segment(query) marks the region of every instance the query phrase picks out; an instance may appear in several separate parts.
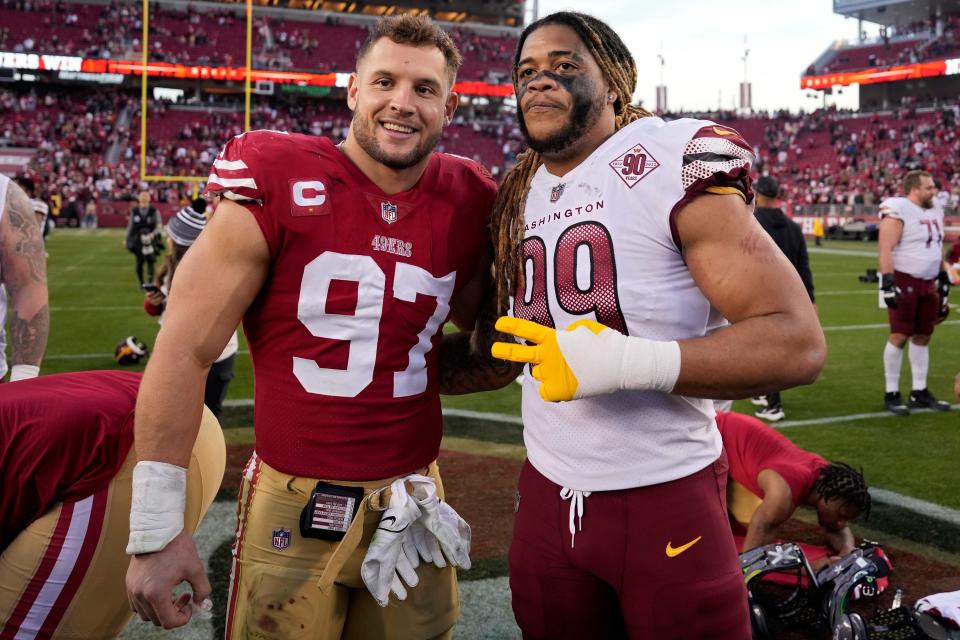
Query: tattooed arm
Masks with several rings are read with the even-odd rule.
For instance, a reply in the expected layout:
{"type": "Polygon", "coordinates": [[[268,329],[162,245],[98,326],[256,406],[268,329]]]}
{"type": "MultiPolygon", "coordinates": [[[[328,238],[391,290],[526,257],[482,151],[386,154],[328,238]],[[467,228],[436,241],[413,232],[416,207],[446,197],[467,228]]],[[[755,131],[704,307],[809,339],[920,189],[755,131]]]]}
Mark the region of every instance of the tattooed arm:
{"type": "Polygon", "coordinates": [[[440,393],[455,395],[498,389],[512,382],[521,372],[522,364],[505,361],[491,357],[490,349],[493,342],[514,339],[495,331],[494,326],[498,316],[490,274],[490,258],[488,257],[474,279],[460,293],[452,305],[451,320],[461,331],[444,335],[438,351],[439,365],[440,393]]]}
{"type": "Polygon", "coordinates": [[[48,292],[46,278],[46,262],[40,230],[37,225],[30,200],[16,184],[10,182],[0,218],[0,278],[6,287],[10,305],[10,334],[12,346],[12,365],[22,365],[39,366],[45,351],[49,328],[48,292]]]}

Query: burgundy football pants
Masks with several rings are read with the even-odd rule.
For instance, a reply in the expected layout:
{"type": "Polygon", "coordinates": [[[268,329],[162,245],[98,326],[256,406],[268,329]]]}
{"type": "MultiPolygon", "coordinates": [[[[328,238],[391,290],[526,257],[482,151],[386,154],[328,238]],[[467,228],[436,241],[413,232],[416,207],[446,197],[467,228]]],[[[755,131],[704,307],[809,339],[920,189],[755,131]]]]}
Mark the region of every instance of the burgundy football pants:
{"type": "Polygon", "coordinates": [[[585,498],[582,525],[575,535],[575,546],[571,547],[570,501],[560,498],[561,487],[544,477],[527,460],[520,475],[518,508],[509,558],[511,591],[515,616],[525,639],[629,638],[635,640],[748,640],[751,636],[746,591],[725,509],[725,458],[692,475],[664,484],[617,491],[596,492],[585,498]]]}

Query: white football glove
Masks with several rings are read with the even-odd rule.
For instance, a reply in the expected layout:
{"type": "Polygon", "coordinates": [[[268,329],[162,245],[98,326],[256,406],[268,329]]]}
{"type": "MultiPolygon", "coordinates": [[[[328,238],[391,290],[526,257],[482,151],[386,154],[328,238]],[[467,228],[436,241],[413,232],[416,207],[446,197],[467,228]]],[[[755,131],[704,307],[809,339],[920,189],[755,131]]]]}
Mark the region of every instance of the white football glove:
{"type": "Polygon", "coordinates": [[[404,583],[411,588],[418,584],[418,578],[409,554],[404,548],[404,540],[409,534],[410,527],[421,515],[420,508],[407,492],[403,477],[394,481],[391,486],[391,496],[388,508],[384,511],[377,529],[372,538],[361,566],[361,576],[365,585],[381,607],[386,607],[391,592],[400,600],[405,600],[407,593],[404,583]]]}
{"type": "Polygon", "coordinates": [[[471,564],[469,556],[471,540],[471,528],[448,503],[439,500],[436,494],[436,487],[432,479],[419,475],[411,475],[406,478],[413,487],[412,497],[417,503],[422,514],[416,525],[423,525],[411,527],[410,535],[419,554],[427,562],[431,562],[442,569],[448,560],[452,566],[470,570],[471,564]]]}
{"type": "Polygon", "coordinates": [[[426,529],[421,518],[412,524],[408,534],[404,538],[404,550],[414,567],[418,567],[421,559],[426,563],[432,563],[443,569],[447,564],[436,536],[426,529]]]}

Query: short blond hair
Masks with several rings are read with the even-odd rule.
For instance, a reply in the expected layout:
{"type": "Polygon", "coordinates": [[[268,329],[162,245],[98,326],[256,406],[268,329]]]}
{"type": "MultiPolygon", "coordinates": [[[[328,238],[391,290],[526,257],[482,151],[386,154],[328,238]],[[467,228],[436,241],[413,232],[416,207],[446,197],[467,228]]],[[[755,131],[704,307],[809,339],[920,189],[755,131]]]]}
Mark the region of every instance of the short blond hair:
{"type": "Polygon", "coordinates": [[[903,187],[905,195],[909,196],[910,193],[915,189],[920,187],[922,178],[925,177],[930,177],[932,180],[932,174],[923,170],[911,170],[903,177],[903,187]]]}

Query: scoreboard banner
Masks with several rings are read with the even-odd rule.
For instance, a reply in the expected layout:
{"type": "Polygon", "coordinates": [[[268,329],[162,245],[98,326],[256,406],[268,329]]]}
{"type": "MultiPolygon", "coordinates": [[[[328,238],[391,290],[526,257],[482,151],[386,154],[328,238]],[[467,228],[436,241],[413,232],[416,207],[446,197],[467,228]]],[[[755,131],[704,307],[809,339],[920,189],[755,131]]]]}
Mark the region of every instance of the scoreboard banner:
{"type": "Polygon", "coordinates": [[[922,78],[947,76],[960,74],[960,58],[952,58],[902,65],[879,67],[856,71],[831,73],[820,75],[809,75],[801,77],[801,89],[808,89],[821,90],[836,86],[842,86],[854,84],[872,84],[922,78]]]}
{"type": "MultiPolygon", "coordinates": [[[[108,74],[112,76],[141,75],[144,65],[140,61],[97,59],[68,56],[0,51],[0,68],[29,71],[51,71],[90,74],[108,74]]],[[[192,65],[162,62],[148,62],[145,67],[148,77],[194,80],[226,81],[243,82],[246,78],[246,68],[208,65],[192,65]]],[[[303,86],[346,88],[350,73],[316,73],[250,69],[250,82],[265,81],[303,86]]],[[[459,82],[454,87],[454,91],[468,96],[493,96],[506,97],[513,94],[513,87],[509,84],[491,84],[484,82],[459,82]]],[[[63,79],[88,79],[81,76],[68,76],[63,79]]]]}

